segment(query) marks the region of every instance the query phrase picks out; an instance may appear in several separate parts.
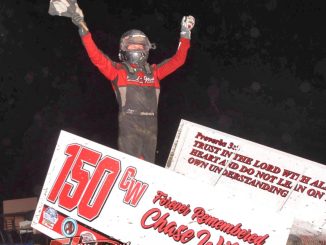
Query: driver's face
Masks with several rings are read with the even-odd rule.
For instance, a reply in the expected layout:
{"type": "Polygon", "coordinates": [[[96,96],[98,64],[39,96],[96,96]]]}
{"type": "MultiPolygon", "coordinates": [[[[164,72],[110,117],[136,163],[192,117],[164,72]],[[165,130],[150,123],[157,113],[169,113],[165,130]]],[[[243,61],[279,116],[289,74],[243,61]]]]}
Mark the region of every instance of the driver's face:
{"type": "Polygon", "coordinates": [[[127,47],[128,50],[144,50],[144,46],[141,44],[129,44],[127,47]]]}

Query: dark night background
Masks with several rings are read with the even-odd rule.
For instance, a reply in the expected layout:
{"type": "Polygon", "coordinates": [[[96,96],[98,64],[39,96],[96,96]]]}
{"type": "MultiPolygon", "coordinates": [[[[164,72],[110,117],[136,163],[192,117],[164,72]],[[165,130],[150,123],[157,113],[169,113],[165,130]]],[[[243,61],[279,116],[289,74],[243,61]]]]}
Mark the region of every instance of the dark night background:
{"type": "MultiPolygon", "coordinates": [[[[150,63],[158,63],[174,54],[178,44],[181,16],[190,14],[196,17],[196,25],[192,35],[192,44],[186,64],[176,72],[162,81],[159,108],[159,126],[157,164],[164,166],[181,118],[324,164],[326,161],[326,127],[326,34],[326,2],[307,0],[235,0],[165,1],[143,0],[130,2],[121,0],[79,0],[79,5],[83,10],[88,25],[99,48],[113,59],[117,60],[119,37],[128,29],[135,28],[143,30],[158,47],[150,56],[150,63]]],[[[49,0],[0,0],[0,200],[38,196],[42,185],[61,129],[116,149],[117,125],[117,104],[110,84],[90,62],[82,45],[76,28],[68,18],[48,15],[49,0]]]]}

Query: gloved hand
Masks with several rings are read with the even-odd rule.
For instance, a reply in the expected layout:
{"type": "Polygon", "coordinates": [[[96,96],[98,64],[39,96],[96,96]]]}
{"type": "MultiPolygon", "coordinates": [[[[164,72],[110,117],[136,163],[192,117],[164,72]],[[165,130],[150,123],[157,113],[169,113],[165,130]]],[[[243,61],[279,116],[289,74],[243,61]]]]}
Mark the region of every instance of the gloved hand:
{"type": "Polygon", "coordinates": [[[189,39],[191,39],[191,31],[193,28],[195,24],[195,19],[194,17],[189,15],[190,16],[185,16],[182,18],[181,25],[181,29],[180,36],[189,39]]]}
{"type": "Polygon", "coordinates": [[[81,22],[84,22],[84,17],[76,13],[71,17],[72,22],[75,24],[75,25],[79,27],[81,26],[81,22]]]}
{"type": "Polygon", "coordinates": [[[71,19],[74,24],[78,27],[79,27],[79,33],[82,35],[86,34],[88,31],[87,25],[86,24],[84,20],[84,16],[82,11],[79,7],[77,3],[76,3],[74,7],[75,7],[74,11],[72,13],[71,19]]]}

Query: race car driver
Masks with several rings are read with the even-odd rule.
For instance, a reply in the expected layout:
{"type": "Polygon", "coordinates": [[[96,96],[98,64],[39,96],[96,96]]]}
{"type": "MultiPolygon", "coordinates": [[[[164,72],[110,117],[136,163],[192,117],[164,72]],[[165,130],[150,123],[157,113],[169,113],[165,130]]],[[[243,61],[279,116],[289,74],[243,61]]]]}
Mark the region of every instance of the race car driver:
{"type": "Polygon", "coordinates": [[[172,57],[159,64],[148,64],[147,61],[150,49],[155,49],[155,44],[151,43],[148,38],[142,31],[135,29],[130,30],[126,32],[121,36],[120,43],[119,58],[120,62],[113,61],[98,48],[93,40],[92,35],[85,22],[83,14],[81,10],[72,17],[72,22],[78,26],[80,35],[84,46],[91,61],[107,79],[111,81],[119,107],[118,124],[119,122],[118,145],[118,149],[123,152],[145,160],[150,162],[155,163],[155,157],[157,141],[157,112],[160,90],[160,81],[184,64],[187,56],[188,50],[190,46],[191,32],[195,24],[195,20],[193,16],[183,16],[181,23],[181,29],[178,49],[172,57]]]}

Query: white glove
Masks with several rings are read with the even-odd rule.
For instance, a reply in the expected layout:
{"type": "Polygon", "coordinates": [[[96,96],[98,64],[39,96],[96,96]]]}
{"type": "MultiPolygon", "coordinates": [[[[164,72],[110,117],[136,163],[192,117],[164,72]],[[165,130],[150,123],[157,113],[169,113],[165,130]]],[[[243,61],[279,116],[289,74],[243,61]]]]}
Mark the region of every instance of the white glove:
{"type": "Polygon", "coordinates": [[[84,20],[84,16],[83,12],[80,8],[76,2],[75,4],[75,8],[72,14],[71,19],[74,24],[78,27],[79,27],[79,33],[80,35],[84,35],[88,32],[88,28],[85,21],[84,20]]]}
{"type": "Polygon", "coordinates": [[[191,31],[193,28],[195,24],[195,18],[193,16],[189,15],[190,16],[185,16],[182,18],[181,25],[181,29],[180,36],[189,39],[191,39],[191,31]]]}

